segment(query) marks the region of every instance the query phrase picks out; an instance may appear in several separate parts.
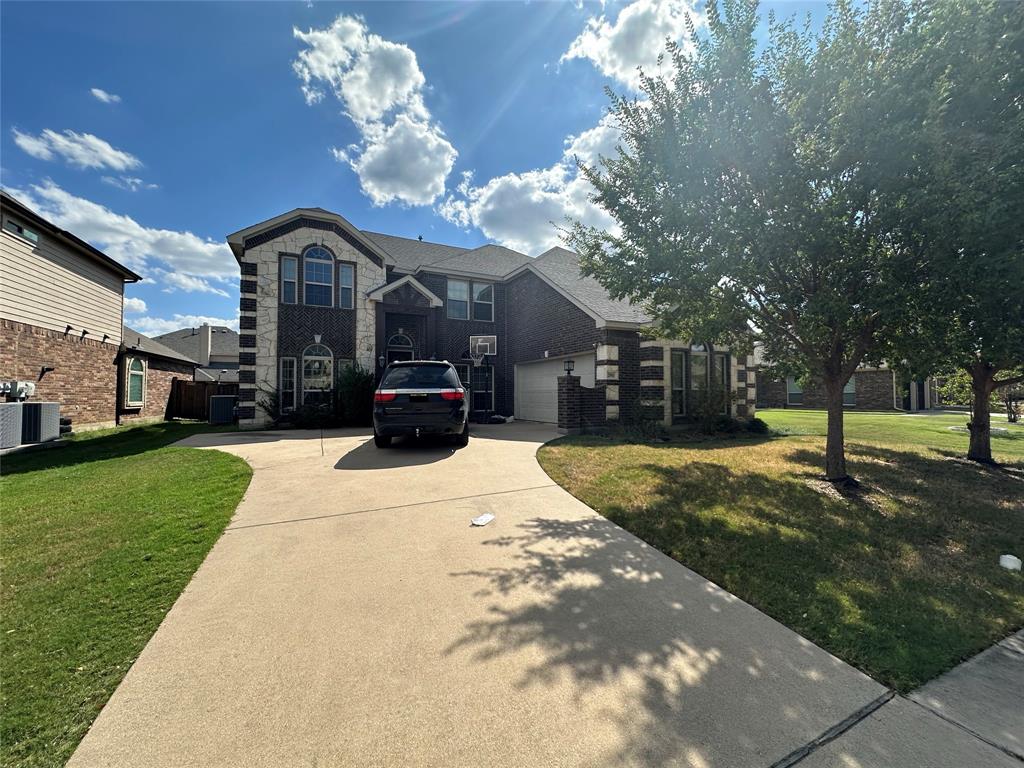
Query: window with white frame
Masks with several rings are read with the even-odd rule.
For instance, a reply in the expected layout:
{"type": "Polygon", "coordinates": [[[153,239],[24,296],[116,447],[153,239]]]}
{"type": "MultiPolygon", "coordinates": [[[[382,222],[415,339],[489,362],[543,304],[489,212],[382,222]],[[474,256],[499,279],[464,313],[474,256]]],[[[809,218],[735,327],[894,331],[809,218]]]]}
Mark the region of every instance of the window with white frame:
{"type": "Polygon", "coordinates": [[[297,258],[293,256],[287,256],[281,258],[281,287],[280,294],[282,303],[293,304],[297,303],[297,258]]]}
{"type": "Polygon", "coordinates": [[[799,382],[793,377],[789,377],[786,379],[787,387],[787,405],[803,405],[803,389],[799,382]]]}
{"type": "Polygon", "coordinates": [[[133,357],[127,360],[126,368],[125,395],[125,406],[131,408],[140,408],[144,406],[146,385],[146,365],[144,359],[133,357]]]}
{"type": "Polygon", "coordinates": [[[306,348],[303,354],[302,365],[302,405],[309,405],[330,404],[333,387],[333,356],[331,350],[322,344],[313,344],[306,348]]]}
{"type": "Polygon", "coordinates": [[[464,388],[470,388],[470,375],[471,367],[469,364],[455,363],[453,365],[459,377],[460,382],[464,388]]]}
{"type": "Polygon", "coordinates": [[[851,375],[850,379],[844,387],[843,392],[843,404],[846,406],[856,406],[856,394],[855,375],[851,375]]]}
{"type": "Polygon", "coordinates": [[[355,268],[353,264],[341,262],[338,266],[339,299],[338,304],[339,308],[348,309],[354,308],[355,268]]]}
{"type": "Polygon", "coordinates": [[[286,357],[280,359],[280,384],[279,389],[280,409],[282,413],[289,412],[295,408],[296,395],[296,360],[292,357],[286,357]]]}
{"type": "Polygon", "coordinates": [[[469,310],[470,284],[468,281],[449,279],[447,282],[447,317],[453,319],[461,319],[465,320],[469,319],[469,310]]]}
{"type": "Polygon", "coordinates": [[[490,365],[472,366],[470,375],[472,380],[471,395],[472,411],[494,411],[494,366],[490,365]]]}
{"type": "Polygon", "coordinates": [[[472,311],[474,320],[487,321],[493,321],[494,313],[494,288],[493,284],[481,283],[472,283],[473,304],[472,311]]]}
{"type": "Polygon", "coordinates": [[[333,305],[332,297],[333,293],[333,272],[334,260],[332,254],[323,247],[311,247],[303,253],[304,265],[304,303],[308,305],[329,307],[333,305]]]}

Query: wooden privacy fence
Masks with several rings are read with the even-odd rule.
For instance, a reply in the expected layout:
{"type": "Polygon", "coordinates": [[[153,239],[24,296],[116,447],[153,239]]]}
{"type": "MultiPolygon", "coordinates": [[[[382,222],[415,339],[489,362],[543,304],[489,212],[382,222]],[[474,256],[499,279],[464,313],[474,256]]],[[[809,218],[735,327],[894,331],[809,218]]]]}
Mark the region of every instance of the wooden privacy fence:
{"type": "Polygon", "coordinates": [[[208,421],[210,413],[210,398],[214,395],[237,395],[239,390],[238,383],[201,382],[185,380],[173,378],[167,411],[167,418],[178,418],[208,421]]]}

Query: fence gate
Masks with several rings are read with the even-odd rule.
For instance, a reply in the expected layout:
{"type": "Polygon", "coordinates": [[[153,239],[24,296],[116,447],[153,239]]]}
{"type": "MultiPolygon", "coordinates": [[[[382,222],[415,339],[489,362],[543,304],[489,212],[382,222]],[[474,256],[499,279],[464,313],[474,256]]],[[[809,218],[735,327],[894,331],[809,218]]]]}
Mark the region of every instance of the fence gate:
{"type": "Polygon", "coordinates": [[[168,403],[167,418],[176,418],[208,421],[210,412],[210,397],[214,395],[237,395],[239,388],[238,383],[201,382],[185,380],[175,378],[172,382],[171,392],[168,403]]]}

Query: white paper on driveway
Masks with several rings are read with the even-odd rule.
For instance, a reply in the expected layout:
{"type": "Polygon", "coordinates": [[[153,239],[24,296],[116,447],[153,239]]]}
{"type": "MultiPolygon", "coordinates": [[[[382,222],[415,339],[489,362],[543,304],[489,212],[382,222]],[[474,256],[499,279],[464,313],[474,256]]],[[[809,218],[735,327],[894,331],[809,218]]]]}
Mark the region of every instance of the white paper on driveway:
{"type": "Polygon", "coordinates": [[[474,526],[484,526],[486,525],[495,519],[495,515],[491,513],[485,513],[471,520],[471,524],[474,526]]]}

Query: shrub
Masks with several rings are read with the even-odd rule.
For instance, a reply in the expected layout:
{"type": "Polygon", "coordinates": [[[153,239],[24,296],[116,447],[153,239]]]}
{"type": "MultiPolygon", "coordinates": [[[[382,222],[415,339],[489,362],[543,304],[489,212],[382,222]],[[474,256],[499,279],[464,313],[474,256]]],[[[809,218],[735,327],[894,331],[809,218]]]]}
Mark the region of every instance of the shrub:
{"type": "Polygon", "coordinates": [[[342,423],[349,426],[370,426],[372,422],[373,397],[376,386],[375,374],[357,363],[345,366],[338,374],[334,393],[334,406],[335,414],[342,423]]]}
{"type": "Polygon", "coordinates": [[[745,425],[747,431],[754,434],[767,434],[770,430],[768,424],[760,418],[755,417],[748,420],[745,425]]]}

